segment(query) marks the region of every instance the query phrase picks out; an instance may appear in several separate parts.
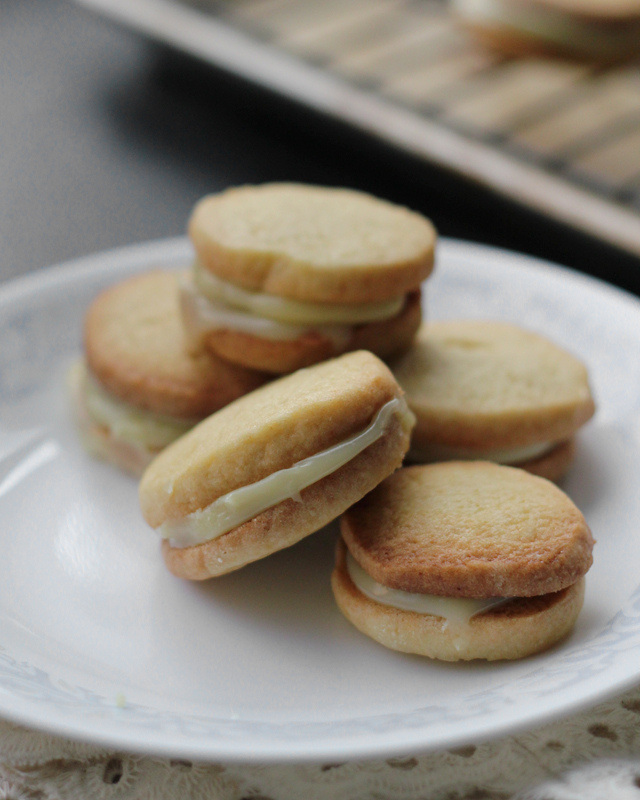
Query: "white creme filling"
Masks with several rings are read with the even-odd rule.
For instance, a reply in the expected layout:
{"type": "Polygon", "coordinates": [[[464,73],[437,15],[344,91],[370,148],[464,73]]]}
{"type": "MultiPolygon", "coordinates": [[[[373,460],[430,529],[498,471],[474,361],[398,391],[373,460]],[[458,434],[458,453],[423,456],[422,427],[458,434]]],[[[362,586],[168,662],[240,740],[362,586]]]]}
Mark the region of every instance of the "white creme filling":
{"type": "Polygon", "coordinates": [[[342,304],[305,302],[256,291],[247,290],[219,278],[204,268],[200,261],[196,260],[193,266],[193,281],[198,291],[213,303],[220,303],[237,310],[246,312],[252,315],[282,323],[307,326],[312,325],[352,325],[389,319],[398,315],[404,304],[404,295],[383,302],[363,304],[342,304]]]}
{"type": "Polygon", "coordinates": [[[408,455],[409,460],[422,463],[431,463],[450,460],[483,460],[490,461],[505,465],[514,465],[537,459],[554,449],[558,443],[542,442],[523,447],[481,451],[435,444],[427,446],[412,446],[408,455]]]}
{"type": "Polygon", "coordinates": [[[380,303],[356,305],[307,303],[274,296],[259,292],[250,292],[213,276],[196,261],[193,267],[192,278],[184,281],[181,287],[181,303],[186,330],[192,347],[197,348],[206,332],[223,329],[234,330],[274,341],[292,341],[312,332],[318,332],[333,342],[337,350],[347,346],[353,325],[393,318],[399,314],[405,302],[405,296],[380,303]]]}
{"type": "Polygon", "coordinates": [[[207,507],[196,511],[179,520],[163,523],[157,530],[161,537],[169,540],[173,547],[185,547],[197,545],[218,538],[264,511],[290,498],[300,501],[300,492],[316,482],[338,470],[383,436],[391,419],[396,415],[407,432],[414,425],[414,418],[403,398],[394,398],[383,406],[369,426],[363,431],[336,445],[299,462],[288,468],[280,470],[252,484],[236,489],[217,499],[207,507]]]}
{"type": "Polygon", "coordinates": [[[616,56],[620,47],[626,48],[636,45],[640,26],[635,20],[622,24],[608,25],[606,21],[591,20],[540,4],[528,3],[515,3],[510,0],[454,0],[454,6],[461,14],[472,22],[480,24],[500,24],[549,41],[566,46],[573,50],[605,55],[616,56]]]}
{"type": "Polygon", "coordinates": [[[116,397],[102,387],[82,364],[80,379],[81,391],[87,412],[92,420],[97,424],[108,429],[113,436],[119,440],[135,446],[150,449],[162,449],[185,433],[195,425],[198,420],[184,420],[138,408],[116,397]]]}
{"type": "Polygon", "coordinates": [[[475,616],[508,602],[511,598],[494,598],[482,599],[454,598],[408,592],[391,588],[379,583],[362,568],[347,549],[346,561],[347,571],[352,582],[361,593],[374,602],[402,610],[444,618],[448,622],[466,624],[475,616]]]}
{"type": "Polygon", "coordinates": [[[293,341],[311,332],[321,330],[322,334],[331,340],[338,349],[345,347],[351,335],[350,326],[309,326],[288,324],[254,316],[248,313],[232,309],[219,302],[214,302],[199,293],[191,281],[184,281],[180,288],[180,298],[185,329],[191,349],[199,349],[203,336],[210,332],[218,330],[232,330],[275,341],[293,341]]]}

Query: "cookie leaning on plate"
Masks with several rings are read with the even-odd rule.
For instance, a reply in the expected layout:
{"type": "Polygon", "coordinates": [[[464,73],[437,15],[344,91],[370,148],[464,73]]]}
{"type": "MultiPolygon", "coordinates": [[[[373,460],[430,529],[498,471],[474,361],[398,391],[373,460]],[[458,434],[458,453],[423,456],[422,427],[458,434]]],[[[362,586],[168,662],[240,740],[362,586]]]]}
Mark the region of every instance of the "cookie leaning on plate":
{"type": "Polygon", "coordinates": [[[139,474],[159,451],[202,419],[231,401],[263,384],[267,379],[265,375],[227,363],[206,353],[194,356],[188,353],[180,315],[178,285],[180,277],[177,273],[154,271],[124,281],[102,292],[91,304],[85,317],[84,336],[85,363],[75,366],[71,378],[77,418],[84,441],[89,451],[134,474],[139,474]]]}
{"type": "Polygon", "coordinates": [[[387,367],[371,353],[359,351],[299,371],[275,381],[238,400],[214,414],[160,454],[144,473],[140,486],[140,502],[144,518],[163,538],[163,554],[169,570],[180,577],[199,580],[229,572],[295,543],[328,523],[399,467],[408,447],[413,417],[407,409],[401,391],[387,367]]]}
{"type": "Polygon", "coordinates": [[[514,468],[483,462],[451,462],[400,469],[345,513],[341,521],[341,534],[332,584],[337,603],[347,618],[363,633],[392,649],[448,661],[478,659],[515,659],[543,650],[569,633],[583,604],[584,576],[592,562],[592,536],[582,514],[562,491],[546,480],[514,468]]]}
{"type": "Polygon", "coordinates": [[[453,10],[473,34],[492,47],[508,55],[556,53],[610,62],[636,55],[640,52],[640,0],[453,0],[453,10]]]}
{"type": "Polygon", "coordinates": [[[433,462],[453,459],[488,460],[519,466],[551,480],[558,480],[568,470],[574,455],[574,434],[595,412],[585,366],[576,358],[544,337],[511,324],[476,320],[428,322],[423,325],[411,349],[391,365],[397,379],[407,393],[407,400],[417,419],[409,459],[415,462],[433,462]]]}
{"type": "Polygon", "coordinates": [[[183,294],[184,319],[196,349],[199,345],[232,362],[277,373],[286,373],[350,350],[367,349],[383,358],[407,348],[421,322],[420,283],[432,272],[436,234],[430,222],[420,214],[357,191],[295,184],[269,184],[241,187],[203,198],[195,207],[189,223],[189,234],[196,252],[192,281],[183,294]]]}

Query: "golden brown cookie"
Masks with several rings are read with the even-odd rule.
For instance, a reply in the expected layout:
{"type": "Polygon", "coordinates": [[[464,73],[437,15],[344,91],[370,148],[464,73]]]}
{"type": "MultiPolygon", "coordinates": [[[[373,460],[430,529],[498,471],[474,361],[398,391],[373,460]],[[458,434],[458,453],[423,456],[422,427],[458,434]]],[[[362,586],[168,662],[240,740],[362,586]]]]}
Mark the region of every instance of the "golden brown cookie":
{"type": "Polygon", "coordinates": [[[335,597],[343,613],[364,633],[392,648],[448,660],[518,658],[548,647],[571,629],[583,602],[583,576],[591,566],[593,539],[583,516],[567,496],[552,483],[518,469],[485,462],[450,462],[405,468],[392,475],[344,514],[341,523],[342,540],[332,581],[335,597]]]}
{"type": "Polygon", "coordinates": [[[411,653],[445,661],[484,659],[489,661],[516,659],[543,651],[557,642],[570,632],[584,603],[584,578],[556,593],[529,598],[518,598],[473,617],[465,625],[451,623],[441,616],[400,609],[373,601],[357,589],[346,568],[346,548],[343,541],[339,539],[336,567],[332,575],[332,586],[337,603],[345,616],[358,630],[388,648],[406,653],[411,653]]]}
{"type": "Polygon", "coordinates": [[[178,273],[155,271],[131,278],[102,292],[92,303],[85,317],[84,338],[86,369],[77,368],[73,377],[74,391],[80,424],[90,450],[137,474],[157,452],[206,416],[266,381],[266,375],[233,365],[205,353],[193,356],[188,352],[180,314],[178,285],[181,277],[178,273]]]}
{"type": "Polygon", "coordinates": [[[184,318],[195,348],[202,346],[231,361],[277,373],[288,372],[340,353],[364,347],[382,356],[406,349],[420,323],[420,283],[432,272],[436,234],[431,222],[415,212],[357,191],[295,184],[268,184],[241,187],[203,198],[196,206],[189,223],[189,233],[196,252],[192,284],[185,289],[183,301],[184,318]]]}
{"type": "Polygon", "coordinates": [[[593,415],[595,407],[589,386],[586,368],[578,359],[542,336],[507,323],[469,320],[425,323],[411,348],[391,365],[396,377],[407,393],[407,400],[417,419],[412,441],[410,459],[417,462],[432,462],[452,459],[489,460],[520,466],[551,480],[559,480],[569,467],[574,453],[573,438],[577,430],[593,415]]]}
{"type": "Polygon", "coordinates": [[[145,520],[165,538],[163,553],[170,570],[178,576],[197,580],[226,573],[292,544],[327,524],[399,466],[409,443],[412,416],[407,411],[401,391],[388,369],[371,353],[360,351],[299,371],[271,383],[238,400],[207,419],[167,449],[147,469],[140,484],[140,503],[145,520]]]}

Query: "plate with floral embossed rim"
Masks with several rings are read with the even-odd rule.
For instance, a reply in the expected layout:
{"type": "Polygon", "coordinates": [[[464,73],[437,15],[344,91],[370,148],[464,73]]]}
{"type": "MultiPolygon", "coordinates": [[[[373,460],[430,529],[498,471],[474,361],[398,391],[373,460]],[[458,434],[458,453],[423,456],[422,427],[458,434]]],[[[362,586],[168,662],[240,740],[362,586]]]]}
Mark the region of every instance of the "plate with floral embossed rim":
{"type": "Polygon", "coordinates": [[[359,634],[337,611],[328,585],[336,530],[332,525],[289,549],[214,581],[194,584],[170,576],[160,557],[157,537],[140,518],[135,480],[86,455],[79,445],[66,399],[66,370],[80,353],[83,311],[99,290],[129,275],[155,267],[178,268],[188,264],[192,253],[186,239],[173,239],[111,251],[52,268],[0,287],[0,512],[4,578],[0,583],[0,715],[40,730],[119,749],[195,759],[273,763],[388,757],[463,745],[519,731],[576,712],[640,681],[640,539],[637,535],[640,501],[636,478],[640,470],[640,302],[618,290],[568,270],[503,251],[452,241],[440,243],[436,270],[424,289],[429,318],[476,317],[510,320],[540,332],[577,354],[588,366],[599,411],[579,436],[577,461],[563,487],[584,512],[597,540],[594,565],[588,576],[585,607],[571,636],[545,653],[513,663],[445,664],[389,651],[359,634]]]}

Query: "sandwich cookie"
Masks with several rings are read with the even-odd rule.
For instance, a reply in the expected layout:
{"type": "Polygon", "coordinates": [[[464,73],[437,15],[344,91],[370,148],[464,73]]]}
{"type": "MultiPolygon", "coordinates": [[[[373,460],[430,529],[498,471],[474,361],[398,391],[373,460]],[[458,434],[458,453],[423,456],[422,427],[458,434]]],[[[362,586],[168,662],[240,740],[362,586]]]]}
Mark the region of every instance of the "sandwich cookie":
{"type": "Polygon", "coordinates": [[[210,417],[160,454],[144,473],[138,493],[144,519],[163,539],[163,556],[170,571],[181,578],[200,580],[229,572],[291,545],[327,524],[398,468],[408,447],[413,418],[406,406],[402,392],[387,367],[373,354],[361,350],[302,370],[279,379],[238,400],[210,417]]]}
{"type": "Polygon", "coordinates": [[[125,281],[104,291],[93,301],[85,317],[84,338],[85,361],[73,368],[71,379],[77,419],[84,443],[90,452],[138,476],[158,452],[214,411],[266,382],[266,375],[230,364],[205,353],[193,356],[188,353],[179,308],[179,274],[155,271],[125,281]]]}
{"type": "Polygon", "coordinates": [[[406,392],[408,404],[417,418],[409,457],[413,462],[425,463],[449,460],[488,460],[521,467],[551,480],[559,480],[569,468],[574,455],[574,433],[594,414],[594,404],[589,387],[586,368],[579,360],[543,337],[508,323],[475,321],[439,321],[423,325],[412,348],[391,365],[395,376],[406,392]]]}
{"type": "Polygon", "coordinates": [[[196,205],[189,223],[189,233],[196,255],[191,281],[183,289],[183,312],[194,350],[201,346],[230,361],[274,373],[286,373],[351,350],[368,349],[383,358],[408,348],[421,321],[420,284],[432,272],[436,234],[430,222],[418,213],[357,191],[293,184],[268,184],[236,188],[204,198],[196,205]]]}
{"type": "Polygon", "coordinates": [[[508,55],[556,53],[611,62],[637,55],[640,51],[640,0],[453,0],[453,10],[473,33],[489,45],[508,55]]]}
{"type": "Polygon", "coordinates": [[[402,468],[343,515],[332,587],[342,613],[362,632],[391,649],[447,661],[479,659],[515,659],[544,650],[569,633],[583,604],[584,576],[592,562],[592,536],[582,514],[558,487],[546,480],[514,468],[483,462],[451,462],[402,468]]]}

